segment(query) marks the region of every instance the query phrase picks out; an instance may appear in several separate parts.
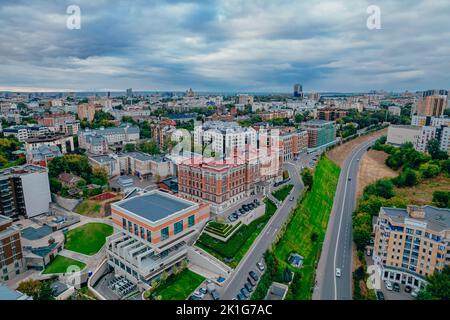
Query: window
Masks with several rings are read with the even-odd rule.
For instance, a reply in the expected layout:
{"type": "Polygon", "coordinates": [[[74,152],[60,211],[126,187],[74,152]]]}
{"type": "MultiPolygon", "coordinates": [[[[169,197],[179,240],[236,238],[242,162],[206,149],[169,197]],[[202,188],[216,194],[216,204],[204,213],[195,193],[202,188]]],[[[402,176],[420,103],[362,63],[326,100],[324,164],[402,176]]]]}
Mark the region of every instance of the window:
{"type": "Polygon", "coordinates": [[[136,224],[134,224],[134,233],[137,237],[139,235],[138,232],[138,225],[136,224]]]}
{"type": "Polygon", "coordinates": [[[145,239],[145,235],[144,228],[142,227],[140,227],[140,235],[142,239],[145,239]]]}
{"type": "Polygon", "coordinates": [[[132,225],[131,221],[128,221],[128,230],[131,234],[132,230],[132,225]]]}
{"type": "Polygon", "coordinates": [[[169,229],[170,228],[166,227],[162,229],[161,232],[161,240],[163,241],[169,238],[169,229]]]}
{"type": "Polygon", "coordinates": [[[191,227],[195,225],[195,215],[191,215],[193,216],[189,216],[188,219],[188,227],[191,227]]]}
{"type": "Polygon", "coordinates": [[[151,242],[151,231],[149,230],[147,230],[147,241],[150,242],[151,242]]]}
{"type": "Polygon", "coordinates": [[[180,221],[174,224],[174,234],[177,234],[183,231],[183,221],[180,221]]]}
{"type": "Polygon", "coordinates": [[[127,225],[127,220],[124,218],[122,218],[122,223],[123,229],[126,229],[127,225]]]}

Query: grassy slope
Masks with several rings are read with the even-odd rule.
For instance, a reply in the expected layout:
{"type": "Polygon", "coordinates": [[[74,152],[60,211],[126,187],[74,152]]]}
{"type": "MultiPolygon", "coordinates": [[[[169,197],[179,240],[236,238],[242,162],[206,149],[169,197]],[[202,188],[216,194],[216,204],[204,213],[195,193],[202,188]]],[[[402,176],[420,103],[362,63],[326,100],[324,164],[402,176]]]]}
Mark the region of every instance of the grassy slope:
{"type": "Polygon", "coordinates": [[[178,274],[170,276],[167,281],[155,290],[154,294],[157,296],[161,296],[161,300],[184,300],[206,279],[201,276],[187,269],[178,274]]]}
{"type": "Polygon", "coordinates": [[[59,255],[55,257],[55,259],[49,264],[48,264],[43,272],[43,274],[65,273],[66,272],[68,267],[72,265],[78,266],[81,270],[85,268],[86,265],[82,262],[69,258],[59,255]]]}
{"type": "Polygon", "coordinates": [[[293,187],[293,185],[287,185],[278,190],[273,192],[272,195],[277,199],[280,201],[284,201],[284,199],[288,196],[291,191],[293,187]]]}
{"type": "Polygon", "coordinates": [[[291,292],[288,296],[289,299],[310,299],[314,278],[315,268],[324,238],[330,213],[332,208],[335,192],[340,172],[340,168],[329,159],[325,158],[319,162],[314,175],[314,183],[311,192],[308,192],[302,202],[297,208],[293,217],[280,241],[276,246],[275,250],[275,254],[280,263],[279,267],[281,271],[288,265],[287,260],[291,252],[296,252],[304,257],[304,263],[299,272],[297,269],[291,269],[301,274],[301,284],[299,292],[294,297],[291,292]],[[318,234],[318,239],[314,242],[310,239],[313,233],[318,234]]]}
{"type": "Polygon", "coordinates": [[[77,252],[88,255],[92,255],[98,252],[105,243],[106,241],[106,237],[113,233],[113,227],[109,225],[101,223],[89,223],[79,227],[68,232],[66,238],[65,249],[77,252]]]}

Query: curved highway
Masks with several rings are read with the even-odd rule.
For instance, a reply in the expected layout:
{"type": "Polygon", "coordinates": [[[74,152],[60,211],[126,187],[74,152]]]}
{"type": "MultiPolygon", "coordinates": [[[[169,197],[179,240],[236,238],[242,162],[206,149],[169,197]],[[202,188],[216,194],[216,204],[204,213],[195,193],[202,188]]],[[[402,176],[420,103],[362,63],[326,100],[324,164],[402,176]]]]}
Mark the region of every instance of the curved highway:
{"type": "Polygon", "coordinates": [[[316,274],[316,285],[314,290],[313,299],[318,300],[352,300],[352,214],[356,205],[357,178],[359,169],[359,160],[367,151],[368,147],[374,144],[376,139],[373,139],[360,145],[352,151],[346,159],[342,168],[338,184],[335,195],[332,213],[328,224],[327,231],[319,263],[316,274]],[[341,277],[336,277],[336,268],[341,269],[341,277]]]}

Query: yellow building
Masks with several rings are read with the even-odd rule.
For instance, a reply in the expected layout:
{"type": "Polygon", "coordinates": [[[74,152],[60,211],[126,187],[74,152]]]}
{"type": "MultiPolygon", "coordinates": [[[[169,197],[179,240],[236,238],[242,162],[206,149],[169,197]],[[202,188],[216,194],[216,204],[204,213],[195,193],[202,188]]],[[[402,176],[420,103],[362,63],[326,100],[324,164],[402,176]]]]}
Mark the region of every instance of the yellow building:
{"type": "Polygon", "coordinates": [[[423,288],[426,283],[426,277],[437,271],[441,271],[446,265],[450,265],[450,209],[442,209],[429,206],[409,206],[405,209],[382,207],[374,225],[374,231],[375,235],[373,259],[375,264],[381,267],[383,280],[409,285],[416,288],[423,288]]]}

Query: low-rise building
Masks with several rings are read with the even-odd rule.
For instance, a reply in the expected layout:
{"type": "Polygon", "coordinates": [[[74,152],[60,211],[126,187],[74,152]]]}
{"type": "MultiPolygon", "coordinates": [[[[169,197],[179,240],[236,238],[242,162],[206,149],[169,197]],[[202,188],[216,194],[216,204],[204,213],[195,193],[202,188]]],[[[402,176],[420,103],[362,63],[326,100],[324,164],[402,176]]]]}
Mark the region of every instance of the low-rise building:
{"type": "Polygon", "coordinates": [[[188,248],[210,217],[209,208],[207,204],[198,203],[159,191],[152,191],[114,203],[111,206],[113,224],[116,232],[107,239],[107,247],[108,263],[114,270],[116,274],[124,276],[135,284],[141,285],[144,289],[148,287],[153,279],[157,279],[164,271],[170,272],[172,267],[186,258],[188,248]]]}
{"type": "Polygon", "coordinates": [[[0,281],[8,281],[18,275],[25,270],[24,262],[22,252],[22,248],[19,229],[13,226],[13,220],[7,217],[0,215],[0,281]]]}
{"type": "Polygon", "coordinates": [[[125,126],[109,128],[101,128],[97,130],[93,130],[87,129],[79,133],[79,143],[80,147],[87,150],[92,153],[97,154],[102,154],[107,152],[109,146],[116,144],[122,145],[129,143],[135,143],[139,140],[140,134],[139,127],[126,125],[125,126]]]}
{"type": "Polygon", "coordinates": [[[382,268],[382,279],[409,285],[416,288],[423,288],[426,284],[426,277],[443,270],[445,266],[450,265],[448,257],[450,250],[449,240],[450,236],[450,209],[442,209],[429,206],[409,206],[405,209],[381,207],[379,215],[374,222],[374,232],[375,236],[373,257],[374,263],[382,268]]]}
{"type": "Polygon", "coordinates": [[[64,154],[75,151],[73,136],[62,134],[48,134],[50,135],[45,135],[32,138],[25,140],[25,149],[28,154],[33,150],[38,150],[42,145],[51,146],[57,146],[61,151],[64,154]]]}
{"type": "Polygon", "coordinates": [[[401,146],[401,145],[409,142],[415,145],[417,142],[421,134],[421,127],[417,126],[407,125],[390,125],[388,129],[387,139],[387,143],[396,146],[401,146]]]}
{"type": "Polygon", "coordinates": [[[27,153],[26,158],[27,156],[27,163],[40,166],[47,167],[48,162],[56,157],[58,157],[62,156],[62,154],[60,150],[57,146],[52,146],[42,145],[38,147],[38,148],[27,153]]]}
{"type": "Polygon", "coordinates": [[[23,142],[31,138],[34,138],[43,136],[48,135],[49,131],[48,127],[43,126],[39,125],[15,125],[17,126],[12,126],[8,128],[3,129],[3,132],[4,136],[13,136],[17,138],[20,142],[23,142]]]}

